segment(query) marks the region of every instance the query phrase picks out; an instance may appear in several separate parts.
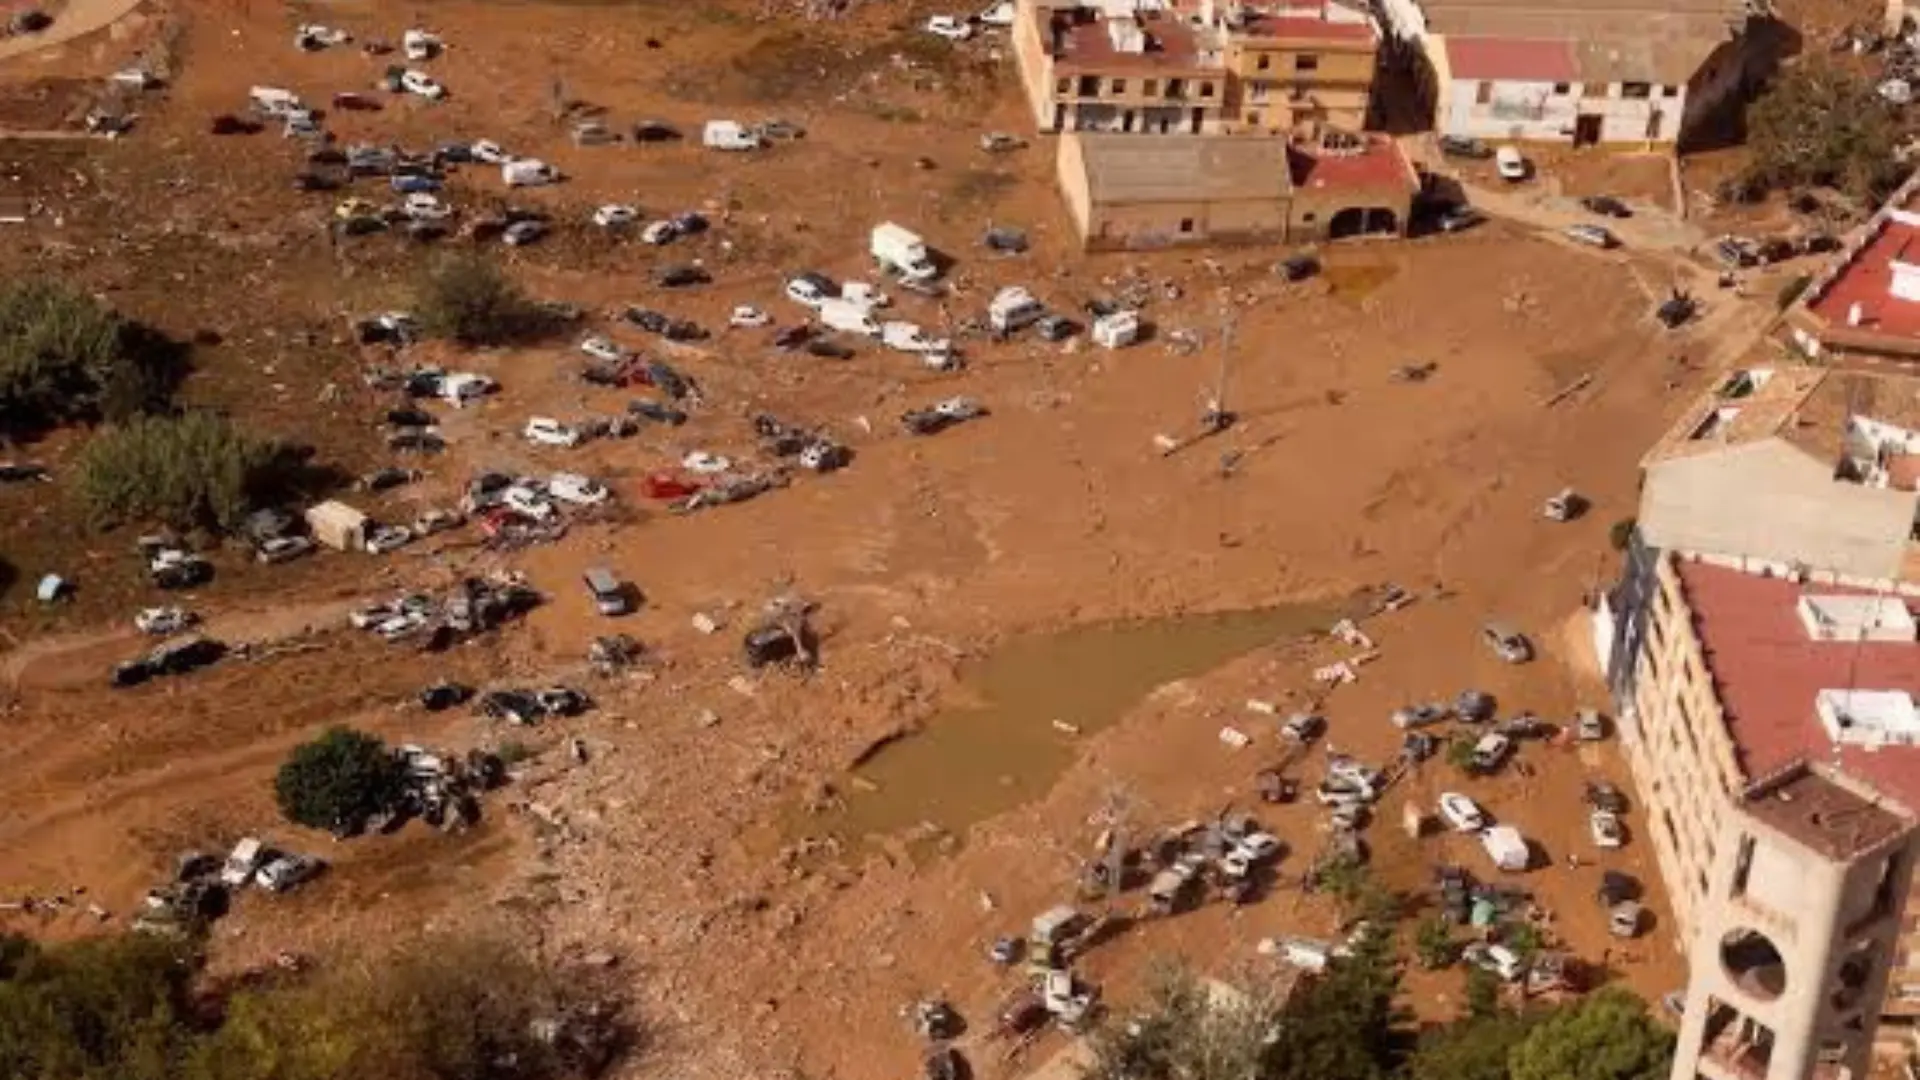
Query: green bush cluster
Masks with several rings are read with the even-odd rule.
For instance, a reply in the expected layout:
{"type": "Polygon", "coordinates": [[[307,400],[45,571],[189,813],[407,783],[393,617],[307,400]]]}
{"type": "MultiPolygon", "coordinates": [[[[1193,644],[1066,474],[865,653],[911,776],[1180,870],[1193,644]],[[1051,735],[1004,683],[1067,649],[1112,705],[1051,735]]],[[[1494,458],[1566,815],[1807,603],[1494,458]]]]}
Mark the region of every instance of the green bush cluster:
{"type": "Polygon", "coordinates": [[[1864,202],[1877,202],[1897,185],[1904,171],[1895,153],[1902,142],[1901,122],[1894,107],[1881,98],[1871,77],[1817,55],[1788,67],[1747,112],[1748,182],[1761,189],[1813,185],[1833,186],[1864,202]]]}
{"type": "Polygon", "coordinates": [[[126,321],[85,294],[53,281],[32,279],[0,284],[0,433],[18,436],[75,420],[103,418],[115,421],[164,406],[178,377],[181,359],[178,350],[148,329],[126,321]]]}
{"type": "Polygon", "coordinates": [[[81,451],[75,471],[75,490],[92,522],[101,526],[156,520],[179,528],[234,529],[254,506],[269,482],[276,457],[271,446],[248,437],[222,416],[204,412],[191,412],[176,416],[139,416],[97,432],[81,451]]]}
{"type": "Polygon", "coordinates": [[[401,796],[405,779],[404,766],[380,738],[344,727],[334,727],[315,739],[296,747],[275,776],[275,798],[287,820],[310,827],[358,832],[373,815],[392,808],[401,796]]]}
{"type": "Polygon", "coordinates": [[[552,319],[536,304],[493,262],[473,255],[449,256],[432,265],[416,294],[417,314],[426,332],[470,346],[504,345],[542,336],[551,329],[552,319]]]}

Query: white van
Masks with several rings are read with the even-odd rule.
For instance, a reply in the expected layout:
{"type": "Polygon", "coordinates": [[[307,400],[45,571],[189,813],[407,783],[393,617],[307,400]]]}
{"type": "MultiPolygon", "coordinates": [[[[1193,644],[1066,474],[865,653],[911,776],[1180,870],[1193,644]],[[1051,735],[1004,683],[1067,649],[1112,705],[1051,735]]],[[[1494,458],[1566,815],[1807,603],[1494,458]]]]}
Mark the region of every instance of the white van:
{"type": "Polygon", "coordinates": [[[759,149],[763,145],[760,137],[736,121],[726,120],[714,120],[706,123],[703,130],[703,145],[708,148],[730,151],[743,151],[759,149]]]}
{"type": "Polygon", "coordinates": [[[817,311],[819,322],[832,329],[872,337],[880,337],[882,330],[867,308],[857,303],[839,298],[828,298],[822,302],[817,311]]]}
{"type": "Polygon", "coordinates": [[[305,107],[300,98],[289,90],[264,86],[253,86],[249,92],[249,98],[252,105],[256,110],[268,116],[280,117],[305,107]]]}
{"type": "Polygon", "coordinates": [[[996,331],[1005,333],[1019,330],[1039,320],[1045,313],[1045,308],[1025,288],[1018,286],[1008,286],[997,293],[989,304],[988,315],[990,326],[996,331]]]}
{"type": "Polygon", "coordinates": [[[238,888],[245,885],[254,875],[261,863],[265,853],[263,844],[258,838],[248,837],[238,842],[221,869],[220,879],[223,884],[231,888],[238,888]]]}
{"type": "Polygon", "coordinates": [[[1137,311],[1124,310],[1097,318],[1093,324],[1091,334],[1096,344],[1108,349],[1122,348],[1135,343],[1140,336],[1141,324],[1137,311]]]}
{"type": "Polygon", "coordinates": [[[923,238],[897,224],[887,222],[874,227],[871,236],[870,253],[880,264],[894,269],[910,281],[929,281],[939,274],[923,238]]]}
{"type": "Polygon", "coordinates": [[[510,187],[535,186],[544,186],[556,182],[560,175],[556,169],[539,159],[525,158],[506,162],[501,166],[503,180],[510,187]]]}

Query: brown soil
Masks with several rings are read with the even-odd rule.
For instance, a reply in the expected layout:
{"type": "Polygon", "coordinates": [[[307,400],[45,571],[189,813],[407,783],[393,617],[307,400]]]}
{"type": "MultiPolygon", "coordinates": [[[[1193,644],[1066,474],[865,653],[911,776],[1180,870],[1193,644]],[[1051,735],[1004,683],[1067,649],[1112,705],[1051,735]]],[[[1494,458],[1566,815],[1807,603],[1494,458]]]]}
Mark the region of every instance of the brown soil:
{"type": "MultiPolygon", "coordinates": [[[[761,331],[727,333],[673,358],[703,382],[709,404],[689,425],[566,452],[525,446],[515,432],[528,415],[611,414],[631,395],[580,385],[571,345],[433,356],[501,378],[500,398],[444,417],[453,450],[425,463],[426,481],[367,503],[392,518],[447,502],[472,468],[576,469],[606,478],[628,511],[546,548],[482,559],[457,538],[381,559],[337,555],[270,569],[218,552],[219,578],[190,601],[224,621],[223,635],[313,646],[125,692],[103,687],[109,663],[144,647],[119,628],[145,602],[127,535],[86,532],[58,480],[79,435],[64,432],[22,452],[55,466],[56,484],[0,489],[0,550],[21,578],[4,595],[12,766],[0,815],[0,896],[79,889],[121,921],[177,852],[257,831],[326,854],[337,871],[286,899],[247,896],[215,936],[223,965],[450,921],[502,922],[545,948],[614,948],[662,1039],[652,1053],[685,1076],[736,1076],[794,1065],[860,1080],[912,1069],[915,1045],[895,1013],[914,993],[945,988],[980,1025],[1007,983],[981,949],[1067,893],[1094,814],[1121,792],[1138,829],[1249,802],[1251,773],[1277,752],[1272,726],[1240,703],[1297,694],[1333,651],[1268,648],[1151,695],[1110,730],[1081,740],[1075,762],[1046,796],[943,844],[880,843],[877,854],[785,864],[777,852],[797,804],[880,737],[924,718],[954,690],[960,661],[1012,636],[1094,621],[1340,598],[1383,580],[1448,592],[1371,626],[1384,655],[1328,701],[1334,745],[1379,760],[1397,744],[1390,709],[1475,684],[1554,720],[1602,699],[1558,629],[1610,570],[1606,526],[1633,511],[1635,460],[1704,375],[1677,369],[1629,268],[1495,224],[1458,237],[1328,249],[1324,281],[1281,286],[1269,250],[1088,258],[1076,253],[1052,187],[1050,145],[991,159],[972,145],[981,130],[1024,130],[1011,78],[984,41],[938,61],[901,12],[804,25],[742,7],[445,2],[431,16],[452,47],[433,67],[452,99],[330,118],[345,142],[487,137],[560,164],[570,182],[519,197],[565,222],[551,242],[498,256],[533,291],[597,313],[645,302],[717,327],[737,302],[793,317],[777,282],[796,267],[860,274],[867,228],[891,217],[959,259],[954,319],[1016,280],[1066,308],[1136,275],[1183,290],[1147,309],[1159,329],[1197,328],[1208,346],[1185,356],[1151,343],[1121,352],[969,342],[969,370],[944,376],[872,347],[846,363],[773,353],[761,331]],[[340,844],[275,823],[269,779],[288,745],[340,721],[398,740],[453,746],[584,737],[590,762],[570,769],[552,752],[526,768],[474,835],[450,840],[421,829],[340,844]],[[493,684],[573,675],[599,621],[576,582],[596,562],[639,583],[649,603],[623,626],[661,654],[652,677],[595,684],[598,711],[536,731],[498,731],[465,714],[430,716],[407,704],[413,689],[442,674],[493,684]],[[522,625],[433,660],[337,628],[343,600],[446,578],[468,564],[515,566],[554,598],[522,625]],[[639,498],[636,480],[694,448],[752,458],[750,413],[825,424],[856,450],[853,466],[734,507],[678,518],[639,498]],[[677,147],[573,149],[549,116],[554,81],[618,119],[788,116],[809,126],[807,138],[746,159],[677,147]],[[738,676],[737,633],[756,605],[785,589],[820,601],[824,667],[815,674],[738,676]],[[1239,312],[1230,433],[1167,459],[1150,439],[1191,425],[1219,364],[1212,347],[1223,292],[1239,312]],[[708,207],[713,234],[663,250],[609,240],[579,222],[614,198],[660,213],[708,207]],[[959,392],[983,399],[992,416],[927,440],[897,433],[901,410],[959,392]],[[1545,655],[1528,667],[1501,667],[1476,643],[1477,626],[1496,613],[1529,628],[1545,655]],[[717,283],[681,297],[647,285],[650,267],[694,257],[717,283]],[[50,568],[79,578],[80,600],[51,614],[31,608],[30,581],[50,568]],[[989,222],[1027,226],[1035,252],[1006,262],[983,256],[977,234],[989,222]],[[1544,523],[1539,501],[1571,484],[1595,502],[1578,523],[1544,523]],[[704,637],[688,625],[695,611],[731,611],[728,631],[704,637]],[[1254,747],[1232,753],[1216,737],[1225,723],[1254,734],[1254,747]],[[1435,362],[1426,384],[1391,382],[1393,368],[1435,362]],[[1542,400],[1585,374],[1591,386],[1548,408],[1542,400]]],[[[303,57],[288,42],[295,15],[255,4],[184,10],[176,82],[144,103],[137,133],[114,143],[0,142],[0,174],[55,212],[10,235],[0,272],[69,276],[172,334],[215,333],[185,391],[259,431],[306,441],[351,474],[384,461],[375,426],[387,400],[362,386],[345,318],[400,305],[429,254],[380,237],[327,245],[330,198],[292,192],[295,151],[273,134],[218,140],[204,130],[257,82],[287,85],[314,99],[366,85],[381,65],[349,49],[303,57]]],[[[1485,869],[1461,841],[1401,839],[1398,803],[1459,785],[1539,841],[1550,862],[1525,876],[1574,952],[1598,963],[1609,946],[1591,897],[1600,862],[1658,881],[1644,842],[1598,860],[1576,806],[1583,776],[1626,777],[1614,749],[1528,748],[1534,776],[1458,781],[1437,761],[1395,789],[1370,834],[1383,877],[1411,888],[1440,854],[1485,869]]],[[[1086,962],[1118,999],[1148,956],[1181,952],[1225,973],[1251,962],[1259,936],[1332,931],[1327,902],[1285,891],[1238,913],[1217,905],[1130,932],[1086,962]]],[[[1656,994],[1679,979],[1668,926],[1659,925],[1613,965],[1635,989],[1656,994]]],[[[1317,816],[1303,806],[1268,814],[1296,875],[1318,845],[1317,816]]],[[[364,1],[314,9],[358,34],[398,37],[405,13],[364,1]]],[[[467,169],[449,196],[468,208],[503,198],[491,169],[467,169]]],[[[79,910],[0,922],[58,936],[97,925],[79,910]]],[[[1439,1016],[1458,973],[1415,977],[1413,1003],[1439,1016]]],[[[903,297],[905,317],[940,326],[948,313],[903,297]]]]}

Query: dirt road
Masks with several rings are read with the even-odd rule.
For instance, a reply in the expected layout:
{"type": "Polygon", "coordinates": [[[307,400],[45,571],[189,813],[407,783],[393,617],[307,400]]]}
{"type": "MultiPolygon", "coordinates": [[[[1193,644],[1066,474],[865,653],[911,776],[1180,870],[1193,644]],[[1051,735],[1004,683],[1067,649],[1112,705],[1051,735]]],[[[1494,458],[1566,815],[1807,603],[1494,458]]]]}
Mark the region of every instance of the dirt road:
{"type": "Polygon", "coordinates": [[[131,13],[139,6],[142,0],[68,0],[51,27],[40,33],[0,39],[0,62],[58,46],[104,29],[131,13]]]}

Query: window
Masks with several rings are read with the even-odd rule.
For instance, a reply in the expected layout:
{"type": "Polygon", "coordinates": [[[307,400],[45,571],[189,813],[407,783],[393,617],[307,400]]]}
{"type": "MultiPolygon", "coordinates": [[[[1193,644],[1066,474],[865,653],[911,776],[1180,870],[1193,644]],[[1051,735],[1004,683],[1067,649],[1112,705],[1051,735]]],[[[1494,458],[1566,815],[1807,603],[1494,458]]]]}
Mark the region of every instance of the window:
{"type": "Polygon", "coordinates": [[[1079,96],[1086,97],[1094,97],[1099,95],[1099,80],[1097,76],[1082,76],[1079,81],[1079,96]]]}
{"type": "Polygon", "coordinates": [[[1294,59],[1294,70],[1304,72],[1317,71],[1319,66],[1319,56],[1312,54],[1299,54],[1294,59]]]}
{"type": "Polygon", "coordinates": [[[1166,96],[1171,99],[1177,99],[1183,97],[1185,89],[1184,80],[1178,78],[1168,79],[1166,90],[1166,96]]]}
{"type": "Polygon", "coordinates": [[[1730,894],[1735,897],[1743,895],[1746,891],[1753,858],[1755,853],[1756,842],[1753,837],[1743,835],[1740,839],[1737,850],[1736,864],[1730,894]]]}
{"type": "Polygon", "coordinates": [[[1272,84],[1260,81],[1249,82],[1248,101],[1255,103],[1263,103],[1267,101],[1272,84]]]}
{"type": "Polygon", "coordinates": [[[1261,54],[1257,57],[1256,64],[1256,69],[1262,71],[1270,70],[1272,57],[1268,54],[1261,54]]]}
{"type": "Polygon", "coordinates": [[[1666,85],[1661,87],[1661,96],[1667,98],[1674,98],[1679,96],[1681,91],[1680,87],[1676,85],[1666,85]]]}
{"type": "Polygon", "coordinates": [[[1126,83],[1124,79],[1116,78],[1111,80],[1110,89],[1113,94],[1121,94],[1125,92],[1126,87],[1126,83]]]}
{"type": "Polygon", "coordinates": [[[1623,84],[1621,96],[1627,99],[1647,99],[1651,94],[1652,84],[1641,82],[1629,82],[1623,84]]]}
{"type": "Polygon", "coordinates": [[[1477,84],[1475,100],[1477,104],[1485,105],[1492,101],[1493,85],[1490,81],[1482,81],[1477,84]]]}
{"type": "Polygon", "coordinates": [[[1179,223],[1179,232],[1183,234],[1191,234],[1194,230],[1194,220],[1190,218],[1182,218],[1179,223]]]}
{"type": "Polygon", "coordinates": [[[1246,121],[1249,126],[1257,127],[1261,126],[1262,114],[1256,111],[1248,113],[1246,121]]]}
{"type": "Polygon", "coordinates": [[[1149,97],[1156,95],[1158,91],[1158,85],[1157,80],[1151,79],[1145,79],[1142,84],[1142,94],[1149,97]]]}
{"type": "Polygon", "coordinates": [[[1310,224],[1315,222],[1316,218],[1316,214],[1312,212],[1303,213],[1301,219],[1303,223],[1310,224]]]}
{"type": "Polygon", "coordinates": [[[1066,95],[1071,93],[1072,85],[1072,80],[1069,78],[1062,78],[1057,81],[1056,91],[1059,95],[1066,95]]]}
{"type": "Polygon", "coordinates": [[[1204,81],[1200,83],[1199,93],[1201,98],[1213,98],[1215,91],[1215,85],[1210,81],[1204,81]]]}
{"type": "Polygon", "coordinates": [[[1557,96],[1563,96],[1568,94],[1572,86],[1568,83],[1562,82],[1554,84],[1552,93],[1557,96]]]}
{"type": "Polygon", "coordinates": [[[1583,84],[1582,92],[1585,97],[1603,98],[1608,96],[1608,84],[1588,82],[1583,84]]]}

